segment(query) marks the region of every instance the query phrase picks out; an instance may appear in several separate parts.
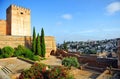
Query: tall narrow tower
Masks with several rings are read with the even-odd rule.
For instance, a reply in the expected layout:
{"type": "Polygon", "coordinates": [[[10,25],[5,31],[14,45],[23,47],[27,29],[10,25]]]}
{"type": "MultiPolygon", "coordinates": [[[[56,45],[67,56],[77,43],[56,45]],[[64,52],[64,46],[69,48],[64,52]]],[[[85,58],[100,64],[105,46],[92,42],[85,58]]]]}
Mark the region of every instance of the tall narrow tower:
{"type": "Polygon", "coordinates": [[[7,20],[7,35],[22,36],[31,36],[31,27],[30,14],[30,10],[25,8],[14,5],[10,5],[7,9],[6,14],[7,14],[6,18],[7,18],[6,22],[7,20]]]}

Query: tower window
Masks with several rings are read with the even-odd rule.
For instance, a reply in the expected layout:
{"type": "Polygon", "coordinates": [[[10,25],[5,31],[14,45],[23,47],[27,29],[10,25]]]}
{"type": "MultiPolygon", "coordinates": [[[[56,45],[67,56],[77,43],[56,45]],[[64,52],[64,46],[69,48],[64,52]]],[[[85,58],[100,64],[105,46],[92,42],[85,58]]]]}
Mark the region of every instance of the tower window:
{"type": "Polygon", "coordinates": [[[22,14],[23,14],[23,12],[19,13],[22,14]]]}

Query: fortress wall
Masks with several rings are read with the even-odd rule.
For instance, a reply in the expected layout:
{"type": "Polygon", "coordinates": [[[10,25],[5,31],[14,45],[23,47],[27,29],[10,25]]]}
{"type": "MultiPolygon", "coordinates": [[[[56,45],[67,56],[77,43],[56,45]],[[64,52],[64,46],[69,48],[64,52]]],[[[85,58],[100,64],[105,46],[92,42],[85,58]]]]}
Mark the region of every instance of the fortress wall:
{"type": "Polygon", "coordinates": [[[45,39],[46,51],[46,57],[49,57],[52,50],[56,51],[56,45],[55,38],[51,36],[46,36],[45,39]]]}
{"type": "Polygon", "coordinates": [[[0,35],[6,35],[6,20],[0,20],[0,35]]]}
{"type": "MultiPolygon", "coordinates": [[[[32,37],[30,36],[0,36],[0,48],[2,48],[6,46],[10,46],[14,48],[18,46],[19,45],[21,45],[31,48],[32,44],[31,46],[32,42],[32,37]]],[[[46,36],[45,38],[46,50],[46,57],[49,57],[52,50],[56,51],[56,46],[54,37],[50,36],[46,36]]]]}
{"type": "MultiPolygon", "coordinates": [[[[117,60],[118,59],[101,58],[97,58],[97,56],[91,55],[82,55],[78,53],[74,54],[76,53],[68,53],[62,50],[59,50],[59,49],[55,52],[57,53],[52,55],[61,56],[59,58],[61,59],[65,57],[76,57],[77,58],[79,63],[85,64],[88,63],[88,66],[95,67],[99,68],[104,68],[112,66],[113,68],[117,68],[118,67],[117,63],[118,65],[117,60]]],[[[102,71],[101,69],[99,70],[102,71]]]]}
{"type": "MultiPolygon", "coordinates": [[[[30,17],[31,12],[30,9],[29,9],[22,7],[14,5],[11,5],[7,8],[6,13],[6,20],[0,20],[0,48],[2,48],[6,46],[10,46],[14,48],[18,46],[18,45],[22,45],[30,48],[32,47],[32,43],[31,30],[31,15],[30,17]]],[[[47,58],[49,56],[51,51],[54,50],[56,51],[56,45],[54,37],[50,36],[46,36],[45,39],[46,49],[47,55],[46,53],[47,58]]]]}

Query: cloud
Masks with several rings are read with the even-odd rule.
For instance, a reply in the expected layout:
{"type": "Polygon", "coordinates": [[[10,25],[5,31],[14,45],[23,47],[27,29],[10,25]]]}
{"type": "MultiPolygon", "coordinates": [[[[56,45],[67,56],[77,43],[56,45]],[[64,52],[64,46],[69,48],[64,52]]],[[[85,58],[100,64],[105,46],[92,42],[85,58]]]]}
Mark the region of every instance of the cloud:
{"type": "Polygon", "coordinates": [[[109,15],[115,14],[116,12],[120,11],[120,2],[114,2],[110,4],[106,7],[106,8],[109,15]]]}
{"type": "Polygon", "coordinates": [[[93,33],[98,31],[95,30],[85,30],[83,31],[79,32],[81,33],[93,33]]]}
{"type": "Polygon", "coordinates": [[[57,22],[56,25],[58,26],[62,25],[62,22],[57,22]]]}
{"type": "Polygon", "coordinates": [[[70,20],[72,19],[72,15],[70,14],[64,14],[61,16],[63,19],[70,20]]]}

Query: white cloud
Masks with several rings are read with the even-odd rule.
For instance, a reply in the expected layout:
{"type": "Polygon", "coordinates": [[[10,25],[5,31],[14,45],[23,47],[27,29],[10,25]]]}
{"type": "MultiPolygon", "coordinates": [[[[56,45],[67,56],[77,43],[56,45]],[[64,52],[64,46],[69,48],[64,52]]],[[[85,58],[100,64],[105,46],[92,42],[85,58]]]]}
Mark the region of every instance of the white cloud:
{"type": "Polygon", "coordinates": [[[64,14],[61,16],[63,19],[70,20],[72,19],[72,15],[70,14],[64,14]]]}
{"type": "Polygon", "coordinates": [[[110,4],[106,7],[106,8],[109,15],[111,15],[119,11],[120,11],[120,2],[114,2],[110,4]]]}
{"type": "Polygon", "coordinates": [[[93,33],[98,31],[95,30],[85,30],[83,31],[79,32],[81,33],[93,33]]]}

